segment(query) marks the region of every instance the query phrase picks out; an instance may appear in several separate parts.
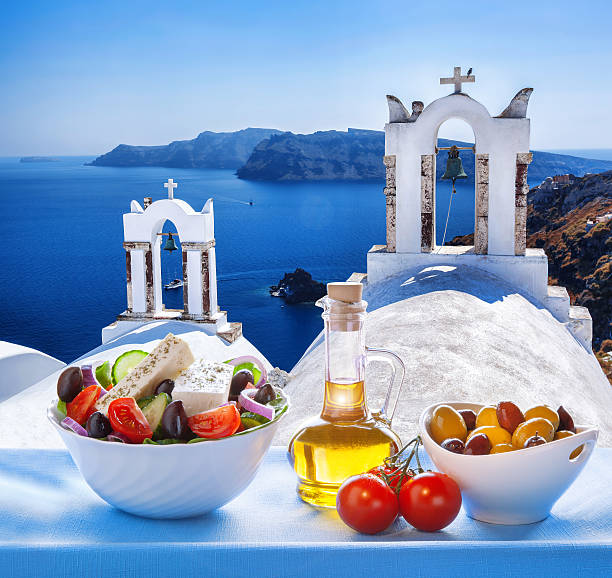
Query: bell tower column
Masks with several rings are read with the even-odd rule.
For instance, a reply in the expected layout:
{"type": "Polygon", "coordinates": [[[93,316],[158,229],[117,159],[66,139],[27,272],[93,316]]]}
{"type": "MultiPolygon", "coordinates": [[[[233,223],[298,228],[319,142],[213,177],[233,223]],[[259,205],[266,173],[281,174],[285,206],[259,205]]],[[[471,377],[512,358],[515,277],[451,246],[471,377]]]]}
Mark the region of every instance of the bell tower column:
{"type": "Polygon", "coordinates": [[[183,252],[183,290],[185,315],[191,318],[209,318],[217,312],[216,293],[216,266],[214,252],[214,240],[205,243],[199,242],[185,242],[181,244],[183,252]]]}
{"type": "Polygon", "coordinates": [[[515,199],[515,255],[525,255],[526,251],[526,230],[527,208],[527,195],[529,191],[529,186],[527,182],[527,175],[528,167],[532,160],[532,153],[518,153],[516,160],[515,199]]]}
{"type": "Polygon", "coordinates": [[[127,309],[128,313],[137,316],[141,316],[152,310],[152,298],[149,298],[147,288],[147,272],[149,269],[152,283],[152,259],[151,244],[147,242],[124,242],[123,245],[126,251],[127,309]]]}

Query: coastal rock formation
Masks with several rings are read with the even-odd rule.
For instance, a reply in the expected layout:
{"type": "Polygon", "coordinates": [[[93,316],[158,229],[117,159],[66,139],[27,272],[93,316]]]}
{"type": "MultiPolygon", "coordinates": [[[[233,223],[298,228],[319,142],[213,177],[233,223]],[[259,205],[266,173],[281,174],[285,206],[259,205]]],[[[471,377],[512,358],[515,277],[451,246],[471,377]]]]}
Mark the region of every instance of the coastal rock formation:
{"type": "Polygon", "coordinates": [[[207,131],[200,133],[195,139],[182,141],[175,141],[167,145],[155,146],[136,146],[121,144],[111,151],[100,156],[89,164],[96,166],[155,166],[185,168],[207,168],[230,169],[238,168],[246,162],[255,147],[260,141],[280,132],[274,129],[248,128],[237,132],[218,133],[207,131]]]}
{"type": "MultiPolygon", "coordinates": [[[[239,178],[250,180],[272,181],[385,180],[385,169],[382,159],[384,155],[384,133],[380,131],[350,129],[346,132],[326,131],[299,135],[288,132],[275,135],[259,143],[244,166],[236,171],[239,178]]],[[[581,175],[587,172],[598,172],[612,169],[612,162],[544,152],[534,151],[528,175],[531,182],[538,182],[552,174],[572,173],[581,175]]],[[[472,151],[461,151],[461,157],[470,181],[474,180],[475,157],[472,151]]],[[[437,178],[441,177],[446,165],[447,151],[439,151],[437,158],[437,178]]],[[[446,147],[456,144],[469,147],[471,143],[438,139],[439,146],[446,147]]]]}
{"type": "Polygon", "coordinates": [[[271,181],[364,180],[375,180],[384,178],[384,168],[381,157],[384,153],[384,133],[377,131],[349,129],[347,132],[335,131],[321,131],[306,135],[302,134],[285,133],[273,136],[259,143],[246,164],[237,171],[238,177],[243,179],[271,181]]]}
{"type": "MultiPolygon", "coordinates": [[[[248,128],[240,131],[224,133],[203,132],[194,139],[157,146],[135,146],[122,144],[91,162],[93,166],[159,166],[164,167],[238,169],[237,174],[242,179],[264,181],[305,181],[342,180],[346,181],[385,180],[385,171],[382,159],[384,152],[384,133],[380,131],[353,129],[346,131],[322,131],[309,134],[297,134],[270,129],[248,128]]],[[[538,182],[553,174],[573,173],[579,175],[611,170],[612,162],[536,151],[529,169],[530,182],[538,182]]],[[[462,151],[461,156],[470,180],[474,178],[474,154],[470,151],[462,151]]],[[[443,174],[447,153],[441,150],[437,159],[437,178],[443,174]]],[[[439,146],[446,147],[452,145],[469,146],[469,143],[439,139],[439,146]]]]}
{"type": "Polygon", "coordinates": [[[326,288],[324,284],[313,280],[311,274],[300,268],[296,268],[295,272],[285,274],[278,284],[270,287],[270,295],[283,298],[289,304],[315,302],[326,294],[326,288]]]}

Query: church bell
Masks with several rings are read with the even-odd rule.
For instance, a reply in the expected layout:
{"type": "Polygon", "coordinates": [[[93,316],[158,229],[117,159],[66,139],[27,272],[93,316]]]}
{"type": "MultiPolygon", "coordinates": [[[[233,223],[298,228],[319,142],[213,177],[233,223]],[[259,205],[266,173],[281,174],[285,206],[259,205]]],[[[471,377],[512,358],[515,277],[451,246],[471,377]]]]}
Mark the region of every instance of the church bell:
{"type": "Polygon", "coordinates": [[[168,233],[168,238],[163,248],[166,252],[167,251],[171,252],[177,250],[178,248],[173,238],[172,233],[168,233]]]}
{"type": "Polygon", "coordinates": [[[445,174],[440,178],[449,180],[450,179],[454,181],[457,179],[465,179],[469,176],[464,171],[461,159],[459,155],[459,150],[455,144],[450,148],[448,156],[445,174]]]}

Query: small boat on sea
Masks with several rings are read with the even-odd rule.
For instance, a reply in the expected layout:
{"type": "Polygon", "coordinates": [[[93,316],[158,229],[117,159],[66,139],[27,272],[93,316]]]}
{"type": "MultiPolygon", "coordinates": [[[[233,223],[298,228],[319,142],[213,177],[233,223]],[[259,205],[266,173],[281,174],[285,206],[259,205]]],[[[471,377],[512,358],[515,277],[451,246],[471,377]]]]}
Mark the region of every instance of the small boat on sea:
{"type": "Polygon", "coordinates": [[[164,286],[164,288],[168,290],[171,289],[175,289],[183,286],[184,285],[183,280],[179,279],[174,279],[174,280],[164,286]]]}

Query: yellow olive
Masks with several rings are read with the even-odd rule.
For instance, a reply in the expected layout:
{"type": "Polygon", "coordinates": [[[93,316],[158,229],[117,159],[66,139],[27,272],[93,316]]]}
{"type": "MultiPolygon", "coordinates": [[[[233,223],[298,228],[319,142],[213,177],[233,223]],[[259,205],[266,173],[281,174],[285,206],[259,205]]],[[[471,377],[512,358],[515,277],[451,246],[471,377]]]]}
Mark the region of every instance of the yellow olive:
{"type": "MultiPolygon", "coordinates": [[[[554,436],[554,440],[559,440],[576,435],[572,432],[567,430],[558,430],[554,436]]],[[[570,459],[576,458],[581,452],[584,446],[580,446],[570,454],[570,459]]]]}
{"type": "Polygon", "coordinates": [[[543,418],[537,417],[528,420],[519,425],[514,432],[512,436],[512,445],[517,449],[523,449],[525,444],[528,439],[537,434],[549,442],[553,440],[555,430],[551,422],[543,418]]]}
{"type": "Polygon", "coordinates": [[[512,443],[512,436],[502,427],[491,425],[484,425],[479,427],[478,427],[468,435],[468,440],[475,434],[482,433],[486,435],[491,443],[491,447],[501,444],[507,444],[512,443]]]}
{"type": "Polygon", "coordinates": [[[512,437],[508,431],[498,426],[481,426],[472,431],[468,436],[468,440],[474,435],[484,433],[488,438],[492,447],[501,444],[510,444],[512,437]]]}
{"type": "Polygon", "coordinates": [[[543,418],[547,420],[552,424],[555,431],[558,429],[560,421],[559,414],[555,410],[548,406],[544,405],[540,405],[531,408],[525,412],[524,416],[526,421],[536,418],[543,418]]]}
{"type": "Polygon", "coordinates": [[[447,405],[441,405],[436,408],[433,413],[430,425],[431,436],[439,445],[445,440],[449,438],[457,438],[465,442],[467,434],[467,429],[463,417],[453,408],[447,405]]]}
{"type": "Polygon", "coordinates": [[[476,421],[476,428],[483,426],[494,426],[501,427],[497,417],[497,410],[496,406],[483,406],[478,413],[476,421]]]}
{"type": "Polygon", "coordinates": [[[504,453],[508,452],[515,451],[515,448],[509,443],[504,443],[493,446],[490,453],[493,454],[504,453]]]}

